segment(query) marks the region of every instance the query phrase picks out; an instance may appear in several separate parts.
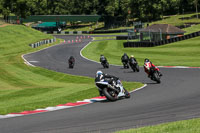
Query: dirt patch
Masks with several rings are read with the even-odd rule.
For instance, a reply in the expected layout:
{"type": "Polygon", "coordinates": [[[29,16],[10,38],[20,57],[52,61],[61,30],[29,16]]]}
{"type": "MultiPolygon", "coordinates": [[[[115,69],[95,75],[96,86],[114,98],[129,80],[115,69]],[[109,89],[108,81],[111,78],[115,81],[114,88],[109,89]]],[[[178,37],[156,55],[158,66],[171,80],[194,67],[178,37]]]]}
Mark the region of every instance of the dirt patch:
{"type": "Polygon", "coordinates": [[[3,24],[1,25],[0,26],[0,27],[4,27],[9,25],[13,25],[11,24],[3,24]]]}

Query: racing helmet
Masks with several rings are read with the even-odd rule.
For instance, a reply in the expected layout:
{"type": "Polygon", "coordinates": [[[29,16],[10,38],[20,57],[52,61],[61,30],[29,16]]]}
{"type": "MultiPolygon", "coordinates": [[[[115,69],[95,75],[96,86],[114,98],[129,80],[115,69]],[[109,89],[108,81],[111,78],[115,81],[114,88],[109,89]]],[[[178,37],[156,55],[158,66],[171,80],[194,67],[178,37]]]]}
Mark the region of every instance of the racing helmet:
{"type": "Polygon", "coordinates": [[[129,56],[133,58],[135,56],[133,55],[129,56]]]}
{"type": "Polygon", "coordinates": [[[146,58],[144,61],[145,62],[150,62],[150,60],[146,58]]]}
{"type": "Polygon", "coordinates": [[[96,72],[96,76],[102,75],[103,73],[103,72],[99,70],[99,71],[96,72]]]}

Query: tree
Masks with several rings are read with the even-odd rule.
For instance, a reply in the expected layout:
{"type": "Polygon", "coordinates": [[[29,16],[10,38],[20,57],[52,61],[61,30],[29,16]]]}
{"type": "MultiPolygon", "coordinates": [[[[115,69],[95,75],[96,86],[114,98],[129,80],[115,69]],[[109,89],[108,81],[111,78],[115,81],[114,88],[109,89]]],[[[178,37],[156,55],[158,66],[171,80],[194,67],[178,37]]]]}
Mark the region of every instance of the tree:
{"type": "Polygon", "coordinates": [[[161,2],[160,0],[131,0],[131,4],[130,2],[132,13],[132,17],[137,18],[140,20],[146,21],[150,21],[160,19],[162,13],[162,9],[161,2]]]}
{"type": "Polygon", "coordinates": [[[28,5],[28,9],[30,13],[30,15],[40,15],[47,14],[47,0],[28,0],[26,4],[28,5]]]}
{"type": "Polygon", "coordinates": [[[29,7],[31,7],[27,4],[28,2],[28,0],[11,0],[11,10],[12,8],[11,12],[15,14],[16,16],[21,18],[25,18],[30,15],[30,12],[29,7]]]}
{"type": "Polygon", "coordinates": [[[162,16],[165,15],[173,15],[179,13],[179,5],[180,1],[179,3],[180,0],[161,0],[161,4],[162,16]]]}
{"type": "Polygon", "coordinates": [[[196,9],[197,18],[198,20],[198,0],[194,0],[194,4],[196,9]]]}
{"type": "Polygon", "coordinates": [[[10,15],[12,8],[12,1],[10,0],[0,0],[0,5],[1,5],[0,9],[0,13],[3,15],[5,20],[8,21],[8,16],[10,15]]]}
{"type": "Polygon", "coordinates": [[[0,14],[2,14],[3,6],[3,0],[0,0],[0,14]]]}

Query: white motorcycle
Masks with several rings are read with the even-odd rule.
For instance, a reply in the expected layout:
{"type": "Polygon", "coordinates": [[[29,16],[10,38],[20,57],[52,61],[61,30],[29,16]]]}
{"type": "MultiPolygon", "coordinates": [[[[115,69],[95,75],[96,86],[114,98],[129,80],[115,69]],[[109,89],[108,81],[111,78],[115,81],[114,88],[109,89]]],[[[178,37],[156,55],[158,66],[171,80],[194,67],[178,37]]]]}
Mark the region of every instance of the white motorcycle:
{"type": "Polygon", "coordinates": [[[99,91],[101,95],[106,97],[109,101],[116,101],[117,99],[125,97],[126,98],[130,98],[130,94],[129,93],[123,86],[120,80],[115,81],[117,82],[113,81],[113,85],[109,84],[108,81],[104,81],[96,82],[96,86],[97,86],[99,91]]]}

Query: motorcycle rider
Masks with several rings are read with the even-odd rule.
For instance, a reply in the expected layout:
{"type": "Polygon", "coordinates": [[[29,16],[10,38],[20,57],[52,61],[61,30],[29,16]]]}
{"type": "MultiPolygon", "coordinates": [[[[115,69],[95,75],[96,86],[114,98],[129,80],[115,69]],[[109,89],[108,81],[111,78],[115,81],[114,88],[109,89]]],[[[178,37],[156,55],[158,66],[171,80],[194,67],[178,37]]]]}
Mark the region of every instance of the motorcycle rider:
{"type": "Polygon", "coordinates": [[[103,64],[107,62],[107,60],[105,56],[104,55],[100,55],[100,60],[101,64],[103,64]]]}
{"type": "Polygon", "coordinates": [[[129,68],[128,64],[129,60],[129,58],[127,54],[125,52],[123,56],[122,54],[121,60],[124,66],[124,68],[126,68],[125,66],[127,63],[127,68],[129,68]]]}
{"type": "Polygon", "coordinates": [[[107,74],[105,74],[101,71],[97,71],[96,74],[95,78],[95,82],[106,81],[108,81],[109,84],[114,85],[113,82],[114,81],[116,81],[120,78],[107,74]]]}
{"type": "Polygon", "coordinates": [[[68,61],[69,67],[70,65],[75,63],[75,58],[73,56],[69,56],[71,57],[68,59],[68,61]]]}
{"type": "Polygon", "coordinates": [[[144,69],[146,73],[147,73],[149,78],[151,77],[150,70],[151,67],[153,67],[155,71],[158,71],[159,76],[163,76],[162,75],[159,69],[160,68],[158,68],[151,62],[150,61],[150,60],[146,58],[144,61],[144,69]]]}
{"type": "Polygon", "coordinates": [[[130,65],[135,62],[137,63],[137,61],[135,57],[133,56],[135,55],[131,55],[129,59],[129,63],[130,65]]]}
{"type": "MultiPolygon", "coordinates": [[[[112,75],[106,74],[105,74],[101,71],[97,71],[96,74],[95,79],[95,83],[98,82],[103,81],[107,81],[111,86],[116,88],[115,86],[117,82],[118,79],[119,81],[119,78],[112,75]]],[[[102,92],[99,90],[100,97],[101,96],[103,96],[102,92]]],[[[131,95],[129,93],[125,95],[131,95]]],[[[121,89],[117,88],[118,89],[120,90],[121,89]]],[[[125,91],[125,88],[124,89],[125,91]]]]}

